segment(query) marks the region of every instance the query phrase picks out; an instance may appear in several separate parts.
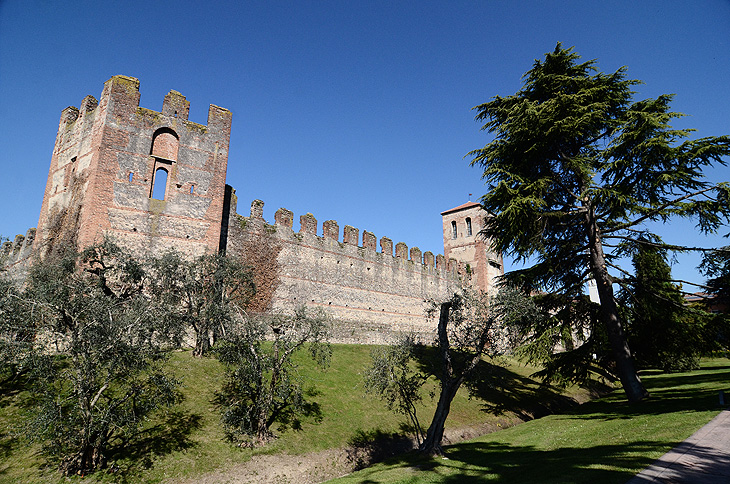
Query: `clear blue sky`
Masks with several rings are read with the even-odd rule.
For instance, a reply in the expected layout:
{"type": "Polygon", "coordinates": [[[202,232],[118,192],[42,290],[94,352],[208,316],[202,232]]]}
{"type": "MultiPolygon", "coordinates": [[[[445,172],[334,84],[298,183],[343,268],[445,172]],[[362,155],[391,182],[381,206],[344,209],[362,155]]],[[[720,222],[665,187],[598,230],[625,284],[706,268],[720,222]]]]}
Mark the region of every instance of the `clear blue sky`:
{"type": "MultiPolygon", "coordinates": [[[[473,118],[472,107],[497,95],[509,95],[520,89],[521,75],[559,41],[573,47],[586,59],[598,58],[600,69],[609,73],[626,64],[629,77],[643,80],[636,98],[676,92],[674,110],[690,114],[674,126],[698,128],[697,136],[730,134],[730,4],[727,0],[683,1],[456,1],[452,2],[334,1],[160,1],[0,0],[0,234],[10,238],[36,225],[61,109],[78,105],[87,93],[99,98],[104,82],[116,73],[140,78],[141,106],[160,111],[163,97],[171,89],[182,92],[191,103],[190,120],[205,124],[209,104],[217,104],[234,112],[227,182],[237,190],[240,213],[247,215],[251,199],[263,199],[267,221],[278,207],[287,207],[298,216],[311,211],[320,222],[329,219],[437,253],[443,252],[440,212],[481,196],[485,190],[478,169],[469,167],[465,154],[490,140],[473,118]]],[[[673,224],[660,230],[670,242],[715,245],[728,243],[727,239],[698,240],[691,224],[673,224]]],[[[694,259],[684,260],[674,269],[676,277],[697,279],[694,259]]],[[[712,178],[730,180],[727,168],[709,174],[712,178]]]]}

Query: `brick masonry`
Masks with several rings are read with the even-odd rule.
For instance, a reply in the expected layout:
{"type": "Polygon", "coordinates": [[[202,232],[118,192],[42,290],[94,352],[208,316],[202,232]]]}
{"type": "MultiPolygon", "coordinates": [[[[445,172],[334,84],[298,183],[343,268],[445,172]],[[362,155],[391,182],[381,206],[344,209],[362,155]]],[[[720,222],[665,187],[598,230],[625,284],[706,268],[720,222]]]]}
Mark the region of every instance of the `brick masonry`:
{"type": "Polygon", "coordinates": [[[164,98],[161,112],[139,107],[139,81],[132,77],[114,76],[106,82],[99,100],[87,95],[80,108],[70,107],[62,111],[37,229],[2,245],[2,254],[11,268],[21,273],[33,254],[42,256],[67,241],[83,247],[110,236],[139,254],[158,253],[172,247],[192,257],[220,250],[244,257],[259,271],[257,283],[260,289],[253,306],[258,310],[288,310],[300,304],[325,308],[336,320],[335,340],[343,342],[384,343],[400,332],[418,332],[425,340],[435,335],[435,322],[424,319],[428,300],[443,300],[466,282],[482,290],[492,290],[494,277],[501,274],[502,257],[489,251],[487,242],[476,236],[487,216],[477,204],[469,203],[443,213],[444,255],[435,255],[382,236],[378,241],[374,233],[330,220],[319,223],[312,213],[299,216],[300,232],[293,232],[294,212],[279,208],[271,225],[263,219],[263,201],[255,200],[247,217],[236,213],[237,198],[233,189],[225,184],[232,115],[227,109],[210,105],[207,126],[188,121],[189,103],[181,93],[171,90],[164,98]],[[466,233],[467,219],[473,232],[466,233]]]}
{"type": "Polygon", "coordinates": [[[194,257],[219,246],[231,121],[231,112],[211,104],[206,126],[188,121],[189,103],[179,92],[171,91],[165,96],[161,113],[139,107],[139,80],[116,75],[106,82],[99,101],[87,95],[80,110],[70,107],[64,110],[60,121],[38,225],[40,251],[48,250],[59,237],[55,225],[75,226],[73,237],[79,246],[86,246],[108,235],[139,252],[157,252],[172,246],[194,257]],[[153,198],[153,190],[164,195],[153,198]]]}
{"type": "Polygon", "coordinates": [[[397,257],[392,254],[392,242],[384,236],[381,253],[375,250],[375,235],[364,230],[361,245],[358,228],[345,225],[340,239],[339,223],[333,220],[322,222],[320,236],[316,219],[312,214],[302,215],[299,233],[292,229],[293,213],[285,208],[276,211],[274,224],[270,224],[262,218],[263,201],[254,200],[249,217],[237,214],[234,206],[230,213],[227,253],[242,256],[241,242],[252,237],[260,239],[259,245],[273,244],[280,248],[277,258],[279,280],[270,305],[274,310],[286,310],[299,304],[324,308],[338,321],[334,339],[339,342],[385,343],[396,333],[414,332],[426,340],[434,337],[435,321],[426,321],[425,314],[429,299],[442,300],[458,289],[460,282],[454,260],[451,270],[436,267],[433,253],[422,254],[418,248],[409,249],[404,242],[396,243],[397,257]]]}

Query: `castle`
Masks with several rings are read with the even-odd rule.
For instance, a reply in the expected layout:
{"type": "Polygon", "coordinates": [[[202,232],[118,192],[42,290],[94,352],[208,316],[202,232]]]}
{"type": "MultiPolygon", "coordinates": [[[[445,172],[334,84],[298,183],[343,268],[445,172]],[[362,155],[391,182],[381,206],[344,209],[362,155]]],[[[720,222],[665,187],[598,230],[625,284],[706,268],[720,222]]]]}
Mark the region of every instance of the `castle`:
{"type": "Polygon", "coordinates": [[[492,291],[495,277],[503,274],[502,259],[479,234],[487,215],[477,203],[469,202],[442,213],[444,254],[438,256],[381,236],[378,244],[375,234],[345,224],[341,239],[339,224],[331,219],[319,225],[313,214],[300,215],[300,231],[293,232],[294,213],[282,208],[276,212],[273,225],[263,220],[263,202],[255,199],[247,216],[238,214],[235,190],[225,184],[232,112],[211,104],[206,126],[188,121],[189,101],[175,90],[168,93],[159,112],[139,107],[139,81],[132,77],[114,76],[106,82],[99,100],[87,95],[79,108],[69,107],[62,111],[37,228],[2,246],[9,265],[22,268],[35,254],[42,256],[62,241],[85,247],[108,236],[139,254],[159,253],[172,247],[192,257],[217,250],[242,257],[255,268],[258,291],[254,302],[255,310],[288,309],[299,304],[323,307],[336,319],[334,341],[384,343],[391,334],[407,330],[430,336],[435,330],[425,321],[424,312],[427,300],[444,300],[464,283],[485,291],[492,291]]]}

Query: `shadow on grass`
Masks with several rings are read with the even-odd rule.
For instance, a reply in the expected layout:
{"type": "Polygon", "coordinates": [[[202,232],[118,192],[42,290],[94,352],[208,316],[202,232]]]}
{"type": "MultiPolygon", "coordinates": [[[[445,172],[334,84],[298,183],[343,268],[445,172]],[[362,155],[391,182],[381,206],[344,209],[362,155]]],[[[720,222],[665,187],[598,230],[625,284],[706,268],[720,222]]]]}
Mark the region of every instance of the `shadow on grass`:
{"type": "Polygon", "coordinates": [[[590,406],[582,406],[565,413],[583,419],[598,419],[602,420],[629,419],[641,415],[655,415],[685,411],[703,411],[720,409],[718,391],[730,387],[730,368],[723,367],[720,371],[713,370],[707,374],[701,370],[679,374],[643,374],[645,384],[650,393],[650,397],[640,402],[631,404],[626,401],[623,393],[618,392],[613,396],[600,401],[592,402],[590,406]]]}
{"type": "MultiPolygon", "coordinates": [[[[522,420],[530,420],[575,407],[580,403],[574,399],[563,395],[561,389],[541,384],[533,379],[514,372],[504,367],[482,360],[477,366],[471,379],[465,386],[473,397],[480,399],[483,403],[482,407],[483,411],[497,415],[503,415],[508,412],[514,413],[522,420]]],[[[437,376],[439,358],[438,349],[434,347],[422,346],[417,353],[417,362],[420,371],[437,376]]],[[[614,389],[610,386],[597,382],[592,382],[587,388],[593,396],[605,395],[614,389]]]]}
{"type": "Polygon", "coordinates": [[[435,460],[434,472],[441,470],[448,476],[442,482],[446,483],[467,482],[480,482],[486,478],[492,482],[514,483],[521,482],[563,483],[566,475],[572,476],[569,482],[591,483],[608,482],[622,483],[630,479],[636,473],[625,469],[643,469],[653,462],[652,458],[640,457],[631,454],[638,453],[642,454],[665,451],[667,446],[651,442],[638,442],[628,445],[606,445],[587,448],[562,448],[549,451],[537,450],[529,446],[513,446],[491,443],[470,443],[449,447],[447,454],[449,460],[435,460]]]}
{"type": "MultiPolygon", "coordinates": [[[[389,460],[388,464],[404,468],[406,475],[399,475],[397,482],[417,482],[447,484],[488,483],[530,483],[553,484],[576,483],[597,484],[624,483],[652,463],[653,459],[641,455],[664,453],[668,445],[654,442],[637,442],[626,445],[605,445],[586,448],[574,448],[566,447],[549,451],[537,449],[531,446],[517,446],[487,442],[471,442],[447,446],[445,458],[431,458],[410,454],[389,460]]],[[[359,472],[357,482],[361,484],[373,484],[392,481],[393,476],[381,475],[381,467],[359,472]]],[[[717,465],[730,467],[730,459],[726,456],[717,465]]],[[[700,456],[703,449],[697,449],[700,456]]]]}
{"type": "Polygon", "coordinates": [[[120,441],[111,446],[108,453],[108,462],[113,463],[108,466],[107,472],[118,474],[125,483],[127,478],[134,482],[131,476],[145,469],[152,467],[153,458],[177,451],[191,448],[196,445],[189,437],[192,432],[201,428],[203,420],[201,415],[188,413],[180,411],[170,411],[158,424],[143,430],[127,441],[120,441]]]}
{"type": "Polygon", "coordinates": [[[373,464],[403,453],[414,450],[414,442],[404,434],[413,430],[403,426],[400,432],[384,432],[378,429],[368,431],[358,430],[348,443],[347,455],[349,461],[353,463],[353,470],[358,470],[363,469],[373,464]]]}
{"type": "MultiPolygon", "coordinates": [[[[467,386],[472,395],[483,401],[483,411],[499,415],[509,412],[515,413],[521,420],[528,420],[567,410],[578,406],[579,402],[572,398],[562,394],[562,389],[536,383],[534,379],[517,374],[503,367],[482,361],[477,370],[477,379],[467,386]]],[[[597,396],[606,394],[613,390],[610,386],[597,382],[592,382],[587,388],[593,396],[597,396]]]]}
{"type": "Polygon", "coordinates": [[[303,391],[303,398],[300,409],[288,408],[283,410],[281,414],[275,419],[279,426],[279,430],[282,431],[288,428],[298,431],[302,431],[302,424],[304,420],[314,424],[319,424],[323,421],[324,417],[320,404],[312,399],[322,394],[322,392],[317,390],[314,386],[303,391]]]}

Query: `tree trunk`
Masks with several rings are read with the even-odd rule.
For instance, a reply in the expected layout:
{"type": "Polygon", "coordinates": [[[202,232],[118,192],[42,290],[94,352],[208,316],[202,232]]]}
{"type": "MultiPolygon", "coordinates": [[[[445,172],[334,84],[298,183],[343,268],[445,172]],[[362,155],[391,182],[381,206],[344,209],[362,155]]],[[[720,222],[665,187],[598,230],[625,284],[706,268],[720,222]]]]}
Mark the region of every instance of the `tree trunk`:
{"type": "Polygon", "coordinates": [[[450,411],[450,405],[460,385],[460,380],[445,379],[441,383],[441,390],[437,407],[423,443],[420,446],[419,451],[428,455],[442,455],[443,451],[441,445],[445,427],[445,422],[450,411]]]}
{"type": "Polygon", "coordinates": [[[201,323],[195,335],[195,346],[193,350],[193,357],[201,357],[205,356],[209,353],[211,348],[208,327],[208,325],[201,323]]]}
{"type": "Polygon", "coordinates": [[[65,475],[84,475],[94,471],[102,467],[104,463],[104,457],[102,453],[101,445],[97,445],[90,443],[86,443],[83,448],[76,453],[64,459],[61,464],[60,467],[65,475]]]}
{"type": "Polygon", "coordinates": [[[418,451],[430,455],[442,455],[443,451],[441,447],[445,426],[445,422],[450,410],[450,405],[462,381],[461,377],[453,378],[453,368],[451,362],[447,328],[451,303],[441,303],[438,327],[439,347],[443,362],[443,366],[440,378],[441,389],[438,404],[424,441],[418,451]]]}
{"type": "Polygon", "coordinates": [[[591,270],[596,283],[600,302],[599,319],[606,329],[613,353],[618,375],[629,402],[633,403],[640,401],[649,396],[638,375],[622,324],[618,314],[618,309],[615,302],[611,278],[608,272],[599,231],[595,223],[591,221],[589,225],[589,245],[591,270]]]}

